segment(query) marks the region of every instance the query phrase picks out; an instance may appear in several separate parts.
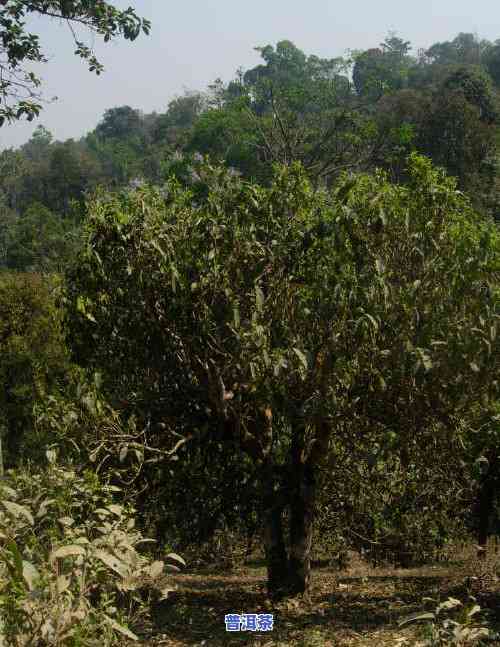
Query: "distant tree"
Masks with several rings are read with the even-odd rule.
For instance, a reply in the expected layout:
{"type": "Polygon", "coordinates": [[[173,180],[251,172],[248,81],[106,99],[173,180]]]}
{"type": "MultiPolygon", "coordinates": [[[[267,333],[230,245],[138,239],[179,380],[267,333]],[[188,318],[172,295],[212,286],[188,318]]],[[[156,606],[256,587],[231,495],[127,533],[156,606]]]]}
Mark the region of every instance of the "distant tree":
{"type": "Polygon", "coordinates": [[[7,149],[0,152],[0,195],[4,204],[8,207],[17,211],[21,208],[24,191],[24,181],[30,174],[32,166],[27,158],[20,150],[7,149]]]}
{"type": "Polygon", "coordinates": [[[3,195],[0,199],[0,269],[5,269],[7,261],[7,256],[10,247],[12,231],[16,224],[18,219],[18,214],[13,209],[9,208],[5,202],[5,198],[3,195]]]}
{"type": "Polygon", "coordinates": [[[73,224],[62,220],[60,216],[55,215],[41,204],[32,204],[9,228],[6,235],[6,243],[5,264],[8,269],[24,272],[31,272],[48,273],[61,271],[69,259],[73,251],[74,239],[71,235],[73,224]]]}
{"type": "Polygon", "coordinates": [[[479,109],[479,117],[481,121],[488,123],[492,123],[496,121],[498,116],[495,104],[491,79],[479,66],[460,66],[453,71],[443,82],[443,89],[452,91],[457,90],[462,92],[467,101],[479,109]]]}
{"type": "Polygon", "coordinates": [[[61,326],[61,312],[55,308],[53,292],[54,285],[50,280],[33,273],[17,273],[1,272],[0,277],[0,432],[2,439],[6,466],[10,468],[27,457],[20,452],[23,446],[35,432],[33,405],[38,398],[43,399],[63,386],[68,364],[68,357],[61,326]]]}
{"type": "Polygon", "coordinates": [[[485,50],[482,61],[486,69],[493,80],[496,86],[500,86],[500,40],[498,40],[485,50]]]}
{"type": "Polygon", "coordinates": [[[26,29],[26,18],[33,14],[48,18],[58,18],[67,23],[74,38],[76,49],[75,54],[88,63],[90,71],[100,74],[104,68],[97,58],[92,47],[82,42],[73,30],[73,25],[82,26],[94,34],[103,37],[104,43],[120,36],[133,42],[142,32],[149,34],[150,22],[137,16],[133,8],[122,10],[103,0],[29,0],[0,0],[0,69],[2,80],[0,87],[0,127],[4,122],[19,119],[24,115],[29,121],[39,114],[41,108],[39,88],[42,82],[30,69],[31,63],[44,63],[48,60],[43,53],[39,36],[26,29]]]}
{"type": "Polygon", "coordinates": [[[407,86],[409,69],[413,64],[413,60],[409,54],[411,47],[410,43],[401,39],[394,34],[390,34],[379,47],[367,50],[354,56],[353,81],[359,95],[375,100],[387,92],[401,89],[407,86]]]}
{"type": "Polygon", "coordinates": [[[471,191],[471,195],[476,199],[478,191],[488,192],[494,179],[495,169],[495,141],[493,137],[493,126],[483,120],[480,108],[469,102],[461,90],[445,91],[435,96],[430,110],[423,123],[419,134],[418,149],[430,156],[436,164],[443,166],[449,173],[457,178],[461,189],[471,191]]]}
{"type": "Polygon", "coordinates": [[[407,164],[406,160],[409,153],[414,150],[419,150],[419,143],[424,123],[432,107],[433,100],[431,93],[410,89],[405,89],[383,95],[378,102],[374,114],[380,144],[373,160],[373,166],[389,171],[392,178],[397,181],[402,181],[406,175],[407,164]]]}
{"type": "Polygon", "coordinates": [[[206,154],[217,160],[224,160],[228,166],[236,168],[247,177],[265,179],[269,171],[269,167],[259,153],[260,138],[251,115],[242,104],[232,104],[220,109],[212,108],[202,113],[195,123],[190,133],[186,148],[188,152],[206,154]]]}
{"type": "Polygon", "coordinates": [[[191,92],[175,98],[169,103],[167,111],[157,117],[154,127],[153,137],[156,142],[166,143],[174,147],[182,148],[188,136],[189,131],[194,125],[199,117],[207,106],[207,99],[202,93],[196,92],[191,92]]]}
{"type": "Polygon", "coordinates": [[[42,125],[40,125],[35,129],[29,141],[20,148],[24,155],[34,162],[40,163],[44,158],[48,159],[49,155],[49,149],[53,141],[52,133],[42,125]]]}
{"type": "Polygon", "coordinates": [[[95,130],[96,136],[104,140],[109,139],[125,139],[132,138],[143,133],[141,115],[139,111],[130,107],[125,105],[107,110],[95,130]]]}
{"type": "Polygon", "coordinates": [[[435,163],[442,166],[458,179],[461,189],[469,190],[477,206],[486,199],[494,184],[496,171],[496,127],[497,115],[495,97],[490,78],[482,69],[476,66],[456,66],[442,66],[442,78],[439,84],[431,84],[391,93],[382,97],[376,106],[375,117],[381,143],[373,162],[391,170],[395,178],[402,179],[404,175],[404,159],[410,150],[415,150],[430,156],[435,163]]]}
{"type": "Polygon", "coordinates": [[[317,184],[328,183],[343,170],[362,167],[372,153],[371,124],[357,104],[347,74],[347,63],[342,59],[322,59],[316,56],[308,56],[289,41],[281,41],[274,47],[270,45],[257,48],[265,62],[240,75],[226,87],[217,86],[217,97],[210,109],[201,115],[193,129],[189,149],[213,154],[250,177],[264,183],[270,180],[273,163],[289,165],[298,161],[305,167],[312,180],[317,184]]]}
{"type": "Polygon", "coordinates": [[[68,140],[64,143],[55,145],[52,150],[49,160],[49,164],[47,172],[46,203],[56,213],[65,214],[69,212],[72,200],[82,201],[84,192],[87,186],[88,178],[82,165],[77,145],[72,140],[68,140]]]}
{"type": "Polygon", "coordinates": [[[489,42],[485,40],[479,40],[476,35],[469,33],[459,33],[456,38],[451,41],[446,41],[433,44],[425,53],[430,62],[440,65],[447,65],[454,64],[465,65],[463,64],[477,65],[481,64],[484,55],[488,50],[490,46],[489,42]]]}

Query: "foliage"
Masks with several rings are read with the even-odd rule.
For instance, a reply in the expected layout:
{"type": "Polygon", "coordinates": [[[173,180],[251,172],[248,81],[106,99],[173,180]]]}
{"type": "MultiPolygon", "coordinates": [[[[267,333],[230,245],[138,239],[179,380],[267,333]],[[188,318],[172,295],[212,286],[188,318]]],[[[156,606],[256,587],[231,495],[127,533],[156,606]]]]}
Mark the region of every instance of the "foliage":
{"type": "Polygon", "coordinates": [[[100,74],[104,68],[97,58],[93,49],[78,38],[73,29],[74,24],[82,25],[91,32],[102,37],[105,43],[120,36],[133,41],[143,32],[148,34],[150,29],[149,21],[139,18],[132,7],[121,11],[110,3],[102,1],[96,2],[89,0],[35,0],[28,2],[21,0],[2,0],[0,10],[0,39],[1,47],[0,70],[2,74],[2,82],[0,86],[0,125],[18,119],[25,115],[29,121],[39,114],[41,107],[39,90],[42,81],[30,70],[29,63],[44,63],[48,61],[43,53],[38,35],[26,30],[26,18],[33,14],[49,18],[60,18],[68,24],[74,39],[76,48],[75,54],[88,63],[90,71],[100,74]]]}
{"type": "Polygon", "coordinates": [[[32,204],[23,215],[19,218],[6,230],[6,250],[3,264],[7,269],[28,272],[56,272],[61,270],[74,251],[77,242],[73,222],[65,221],[56,216],[41,204],[32,204]]]}
{"type": "MultiPolygon", "coordinates": [[[[477,209],[497,217],[500,212],[497,159],[497,92],[494,77],[495,44],[479,40],[470,34],[461,34],[452,42],[439,44],[413,56],[410,43],[391,32],[379,47],[352,53],[350,59],[320,57],[305,53],[288,40],[257,48],[263,62],[247,71],[240,70],[227,85],[218,78],[206,91],[187,93],[170,101],[164,112],[145,114],[127,105],[109,108],[96,128],[80,141],[52,142],[50,133],[41,128],[20,151],[4,151],[0,156],[0,193],[4,194],[6,206],[21,215],[34,203],[41,203],[57,215],[68,216],[98,184],[115,189],[143,179],[162,186],[172,169],[176,172],[179,160],[200,153],[235,169],[246,178],[264,184],[271,183],[273,162],[288,164],[301,161],[314,185],[331,185],[342,171],[387,169],[396,181],[406,181],[405,159],[412,150],[425,154],[459,180],[459,187],[469,193],[477,209]]],[[[186,173],[179,173],[178,178],[185,183],[186,173]]]]}
{"type": "MultiPolygon", "coordinates": [[[[442,647],[454,645],[463,646],[483,644],[484,640],[494,636],[483,621],[478,621],[477,616],[482,610],[473,597],[470,603],[464,606],[460,600],[453,598],[449,598],[445,601],[438,604],[433,612],[418,612],[409,616],[400,622],[399,626],[418,621],[428,621],[425,631],[426,640],[415,643],[415,647],[442,647]]],[[[408,642],[405,639],[398,641],[398,645],[404,645],[408,642]]],[[[436,602],[427,597],[425,601],[436,602]]]]}
{"type": "Polygon", "coordinates": [[[374,48],[354,54],[353,80],[357,93],[376,101],[384,94],[391,91],[400,90],[407,86],[409,70],[413,63],[412,59],[409,55],[410,43],[401,39],[394,34],[390,34],[378,48],[374,48]]]}
{"type": "Polygon", "coordinates": [[[90,206],[85,250],[68,276],[68,319],[77,360],[103,372],[105,392],[128,403],[129,408],[150,424],[152,445],[165,450],[177,438],[196,443],[209,435],[231,452],[236,444],[249,458],[260,487],[260,524],[271,524],[271,517],[289,507],[292,515],[291,532],[309,532],[311,500],[302,503],[302,512],[293,509],[302,496],[312,496],[318,464],[326,459],[332,444],[374,438],[386,456],[397,455],[404,470],[412,465],[415,446],[424,447],[437,434],[452,439],[458,419],[479,402],[496,396],[497,314],[495,301],[483,287],[493,285],[498,275],[499,251],[491,224],[481,221],[450,179],[423,158],[410,158],[408,186],[392,186],[383,175],[346,177],[332,195],[313,191],[299,166],[278,170],[270,189],[254,186],[219,168],[204,168],[208,196],[194,201],[192,193],[171,182],[167,193],[145,187],[119,195],[101,195],[90,206]]]}
{"type": "Polygon", "coordinates": [[[438,42],[431,46],[425,53],[426,57],[434,63],[443,65],[452,64],[470,64],[475,65],[479,64],[484,53],[488,51],[489,47],[489,43],[484,40],[479,40],[475,34],[461,32],[452,41],[438,42]]]}
{"type": "Polygon", "coordinates": [[[55,279],[34,274],[20,274],[0,273],[0,421],[6,464],[11,466],[30,455],[29,445],[35,441],[33,434],[34,425],[33,412],[34,403],[63,388],[70,370],[69,360],[61,326],[61,312],[56,308],[53,291],[58,288],[55,279]]]}
{"type": "Polygon", "coordinates": [[[289,41],[280,41],[275,48],[270,45],[257,48],[265,62],[239,76],[225,87],[217,86],[217,99],[200,117],[194,127],[190,148],[205,153],[209,153],[235,167],[247,177],[267,184],[272,176],[272,163],[290,164],[301,162],[315,183],[327,183],[345,168],[359,168],[370,158],[372,143],[372,132],[363,112],[355,103],[351,85],[346,75],[347,63],[342,59],[321,59],[316,56],[308,56],[289,41]]]}
{"type": "MultiPolygon", "coordinates": [[[[124,638],[138,640],[127,625],[138,621],[152,598],[159,599],[173,589],[162,578],[165,564],[142,555],[139,548],[147,541],[134,527],[134,509],[114,503],[113,497],[118,488],[104,485],[90,472],[81,473],[56,464],[56,452],[51,450],[47,452],[49,464],[37,470],[13,471],[1,483],[0,540],[0,636],[4,644],[22,647],[34,644],[69,646],[99,644],[105,645],[122,644],[124,638]]],[[[172,554],[171,560],[184,563],[180,557],[172,554]]]]}
{"type": "Polygon", "coordinates": [[[374,433],[359,439],[353,438],[349,444],[334,446],[321,474],[316,527],[316,535],[325,552],[330,547],[341,552],[348,548],[357,550],[376,566],[386,563],[406,567],[432,562],[440,558],[449,541],[466,535],[464,514],[474,497],[474,485],[471,481],[469,465],[464,463],[465,454],[459,440],[446,437],[437,429],[429,431],[426,442],[414,443],[406,464],[388,447],[383,445],[374,433]],[[437,454],[446,458],[442,462],[433,460],[437,454]],[[333,481],[337,484],[335,488],[328,487],[333,481]]]}

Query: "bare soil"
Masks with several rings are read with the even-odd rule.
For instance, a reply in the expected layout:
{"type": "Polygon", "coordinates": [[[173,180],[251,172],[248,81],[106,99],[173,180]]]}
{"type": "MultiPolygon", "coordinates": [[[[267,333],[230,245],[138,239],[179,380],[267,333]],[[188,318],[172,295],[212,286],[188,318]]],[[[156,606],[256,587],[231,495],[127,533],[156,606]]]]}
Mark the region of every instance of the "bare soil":
{"type": "MultiPolygon", "coordinates": [[[[489,556],[486,561],[478,562],[471,551],[467,554],[457,555],[455,560],[414,569],[372,568],[358,558],[343,572],[326,565],[313,569],[313,583],[310,599],[296,599],[276,604],[267,599],[265,589],[265,570],[262,563],[255,562],[229,572],[221,568],[201,569],[172,576],[178,589],[154,609],[152,626],[144,630],[143,644],[170,647],[198,646],[202,647],[229,646],[293,647],[383,646],[413,645],[422,637],[422,628],[418,623],[399,628],[398,621],[414,612],[434,609],[435,605],[422,599],[427,597],[442,601],[452,596],[464,601],[472,593],[487,614],[491,627],[497,631],[500,627],[500,584],[494,573],[498,562],[496,554],[489,556]],[[230,613],[274,613],[274,629],[271,633],[226,632],[224,616],[230,613]]],[[[500,641],[489,641],[488,645],[500,645],[500,641]]]]}

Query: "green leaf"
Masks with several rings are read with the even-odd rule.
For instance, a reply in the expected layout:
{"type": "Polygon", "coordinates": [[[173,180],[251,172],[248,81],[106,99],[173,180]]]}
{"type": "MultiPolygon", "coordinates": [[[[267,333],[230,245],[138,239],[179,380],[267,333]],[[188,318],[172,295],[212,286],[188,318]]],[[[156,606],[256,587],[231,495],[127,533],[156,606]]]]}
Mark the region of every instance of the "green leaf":
{"type": "Polygon", "coordinates": [[[110,554],[103,550],[96,550],[93,555],[109,568],[115,572],[119,575],[124,578],[129,575],[129,568],[124,562],[120,560],[115,556],[110,554]]]}
{"type": "Polygon", "coordinates": [[[73,544],[69,545],[62,546],[51,552],[49,562],[53,562],[58,559],[63,559],[68,557],[81,556],[86,554],[86,550],[80,545],[73,544]]]}
{"type": "Polygon", "coordinates": [[[234,326],[237,330],[240,326],[240,314],[239,309],[236,305],[233,309],[233,314],[234,326]]]}
{"type": "Polygon", "coordinates": [[[18,498],[18,494],[15,490],[10,487],[5,485],[1,485],[0,488],[4,493],[10,497],[10,499],[14,499],[14,500],[18,498]]]}
{"type": "Polygon", "coordinates": [[[49,506],[57,502],[53,499],[44,499],[40,505],[38,512],[37,511],[36,517],[39,518],[43,517],[46,513],[49,506]]]}
{"type": "Polygon", "coordinates": [[[264,304],[265,298],[262,289],[258,286],[255,287],[256,299],[256,305],[258,312],[262,312],[264,304]]]}
{"type": "Polygon", "coordinates": [[[447,610],[461,606],[462,606],[462,602],[456,598],[450,597],[444,602],[439,605],[436,610],[436,614],[438,614],[443,610],[447,610]]]}
{"type": "MultiPolygon", "coordinates": [[[[23,571],[23,561],[21,553],[15,541],[9,541],[6,547],[7,552],[9,553],[12,558],[11,566],[14,568],[14,572],[18,579],[21,579],[23,571]]],[[[7,561],[8,565],[9,563],[8,559],[7,561]]]]}
{"type": "Polygon", "coordinates": [[[430,612],[417,612],[412,614],[411,614],[406,617],[397,623],[399,627],[401,627],[409,623],[416,621],[424,620],[433,621],[435,620],[435,614],[430,612]]]}
{"type": "Polygon", "coordinates": [[[175,553],[170,553],[165,556],[165,559],[168,559],[179,563],[184,566],[186,566],[186,562],[185,561],[182,557],[175,553]]]}
{"type": "Polygon", "coordinates": [[[155,578],[161,575],[164,571],[164,567],[165,565],[163,561],[155,561],[150,565],[149,569],[149,573],[152,578],[155,578]]]}
{"type": "Polygon", "coordinates": [[[171,564],[166,564],[165,567],[165,569],[171,572],[180,572],[181,570],[180,568],[175,565],[171,564]]]}
{"type": "Polygon", "coordinates": [[[115,631],[135,642],[139,641],[139,637],[132,632],[132,631],[120,624],[112,618],[105,614],[104,615],[105,619],[115,631]]]}
{"type": "Polygon", "coordinates": [[[364,313],[366,314],[364,315],[371,323],[374,329],[378,332],[379,328],[379,324],[378,323],[374,317],[368,313],[364,313]]]}
{"type": "Polygon", "coordinates": [[[107,506],[108,511],[109,510],[114,514],[119,517],[121,517],[123,513],[123,506],[115,504],[111,504],[107,506]]]}
{"type": "Polygon", "coordinates": [[[68,575],[59,575],[57,578],[57,590],[59,594],[61,594],[69,588],[71,581],[71,577],[68,575]]]}
{"type": "Polygon", "coordinates": [[[49,464],[53,465],[56,463],[57,457],[57,453],[56,451],[52,449],[53,450],[47,450],[46,453],[46,457],[49,463],[49,464]]]}
{"type": "Polygon", "coordinates": [[[40,574],[34,565],[30,562],[23,560],[22,565],[22,569],[23,577],[28,587],[28,591],[33,591],[36,583],[40,578],[40,574]]]}
{"type": "Polygon", "coordinates": [[[480,606],[476,604],[477,605],[473,605],[471,609],[467,611],[467,616],[470,617],[471,617],[481,612],[481,608],[480,606]]]}
{"type": "Polygon", "coordinates": [[[67,527],[71,527],[75,522],[73,518],[66,516],[58,519],[58,522],[62,525],[67,527]]]}
{"type": "Polygon", "coordinates": [[[293,352],[296,354],[304,368],[307,370],[308,368],[308,362],[306,354],[304,352],[297,348],[293,348],[293,352]]]}
{"type": "Polygon", "coordinates": [[[25,507],[16,503],[10,501],[2,500],[2,504],[11,515],[16,518],[23,517],[28,521],[30,525],[34,526],[34,519],[30,511],[25,507]]]}

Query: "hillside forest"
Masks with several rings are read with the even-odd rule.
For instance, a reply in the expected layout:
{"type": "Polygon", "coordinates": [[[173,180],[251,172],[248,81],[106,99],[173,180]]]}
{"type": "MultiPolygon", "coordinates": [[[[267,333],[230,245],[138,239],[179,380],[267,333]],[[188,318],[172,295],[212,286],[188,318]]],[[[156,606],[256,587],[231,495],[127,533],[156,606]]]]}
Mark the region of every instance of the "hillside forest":
{"type": "MultiPolygon", "coordinates": [[[[258,632],[232,635],[224,629],[224,614],[268,610],[276,626],[266,645],[444,645],[499,644],[500,563],[493,546],[500,531],[500,231],[500,45],[466,32],[417,52],[395,32],[380,44],[328,60],[285,40],[258,47],[259,65],[172,99],[163,112],[144,113],[128,105],[109,107],[93,130],[77,140],[57,141],[41,123],[25,145],[0,151],[0,645],[77,647],[133,643],[183,645],[261,644],[258,632]],[[397,589],[384,611],[377,573],[397,589]],[[457,558],[460,545],[471,555],[457,558]]],[[[0,10],[0,50],[11,67],[41,55],[31,41],[9,41],[21,2],[8,0],[0,10]]],[[[83,12],[101,35],[134,39],[140,30],[131,15],[91,13],[84,1],[74,3],[70,19],[83,12]]],[[[24,100],[8,109],[6,85],[0,91],[2,129],[15,119],[38,117],[39,106],[24,100]]],[[[91,51],[77,53],[99,72],[91,51]]]]}

